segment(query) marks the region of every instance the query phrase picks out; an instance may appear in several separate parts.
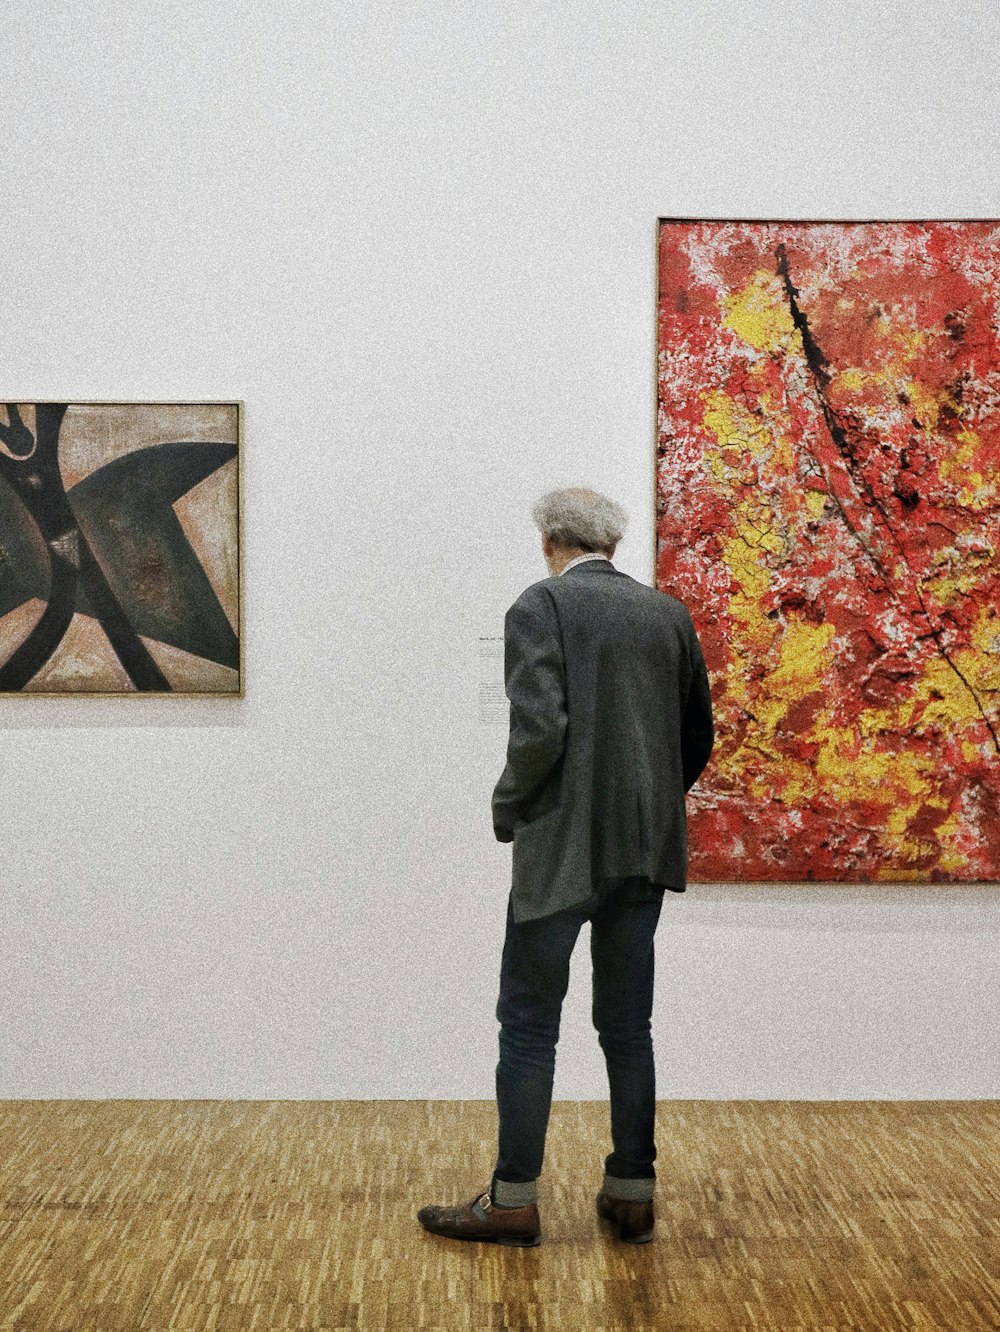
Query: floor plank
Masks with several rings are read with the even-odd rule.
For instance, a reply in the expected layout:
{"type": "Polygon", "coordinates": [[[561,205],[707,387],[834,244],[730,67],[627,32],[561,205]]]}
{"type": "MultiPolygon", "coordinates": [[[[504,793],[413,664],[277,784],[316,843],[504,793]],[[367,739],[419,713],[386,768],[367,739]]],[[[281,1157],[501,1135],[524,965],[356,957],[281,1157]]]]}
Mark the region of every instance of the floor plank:
{"type": "Polygon", "coordinates": [[[699,1332],[995,1332],[1000,1328],[1000,1102],[660,1102],[657,1115],[657,1239],[645,1247],[621,1245],[595,1214],[594,1198],[610,1143],[606,1102],[556,1102],[539,1193],[544,1243],[524,1250],[450,1241],[423,1232],[414,1215],[425,1202],[466,1202],[488,1186],[495,1155],[496,1113],[493,1102],[61,1102],[0,1102],[0,1328],[25,1332],[154,1332],[277,1329],[564,1329],[699,1332]]]}

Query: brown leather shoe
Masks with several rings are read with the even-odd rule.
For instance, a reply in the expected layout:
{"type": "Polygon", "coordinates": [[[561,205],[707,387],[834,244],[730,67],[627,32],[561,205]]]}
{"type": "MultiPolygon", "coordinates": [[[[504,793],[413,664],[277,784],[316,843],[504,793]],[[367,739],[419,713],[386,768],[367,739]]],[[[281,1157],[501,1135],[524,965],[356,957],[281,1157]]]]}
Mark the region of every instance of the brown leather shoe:
{"type": "Polygon", "coordinates": [[[452,1238],[495,1242],[502,1245],[525,1247],[538,1245],[540,1241],[540,1219],[536,1203],[516,1208],[499,1208],[492,1204],[488,1191],[461,1207],[425,1206],[417,1212],[418,1221],[430,1232],[452,1238]]]}
{"type": "Polygon", "coordinates": [[[602,1191],[597,1194],[597,1211],[599,1216],[617,1223],[619,1228],[619,1238],[623,1241],[635,1244],[645,1243],[654,1239],[654,1210],[652,1201],[644,1202],[621,1200],[610,1197],[602,1191]]]}

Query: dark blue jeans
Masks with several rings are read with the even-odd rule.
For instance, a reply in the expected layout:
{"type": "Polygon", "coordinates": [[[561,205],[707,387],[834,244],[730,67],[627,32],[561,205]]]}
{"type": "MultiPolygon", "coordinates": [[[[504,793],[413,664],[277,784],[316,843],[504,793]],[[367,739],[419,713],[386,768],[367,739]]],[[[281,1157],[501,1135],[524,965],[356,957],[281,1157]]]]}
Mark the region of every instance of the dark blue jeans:
{"type": "Polygon", "coordinates": [[[499,1202],[520,1205],[535,1193],[528,1185],[540,1176],[550,1110],[562,1005],[568,986],[571,954],[584,921],[590,919],[593,972],[593,1020],[606,1061],[610,1094],[612,1153],[605,1159],[605,1173],[618,1179],[654,1180],[655,1073],[651,1031],[654,973],[654,935],[661,911],[663,891],[640,879],[605,881],[597,890],[603,899],[595,904],[516,924],[509,900],[496,1017],[501,1024],[496,1082],[499,1123],[499,1151],[490,1194],[496,1203],[498,1180],[523,1187],[500,1192],[499,1202]]]}

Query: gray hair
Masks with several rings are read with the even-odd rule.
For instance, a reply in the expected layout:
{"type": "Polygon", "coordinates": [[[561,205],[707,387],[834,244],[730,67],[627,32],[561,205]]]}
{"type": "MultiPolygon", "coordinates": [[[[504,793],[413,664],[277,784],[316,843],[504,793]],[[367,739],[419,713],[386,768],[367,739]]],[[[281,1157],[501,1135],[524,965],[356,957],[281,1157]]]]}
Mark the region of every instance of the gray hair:
{"type": "Polygon", "coordinates": [[[626,512],[617,502],[595,491],[580,486],[547,492],[532,507],[530,515],[542,534],[561,547],[579,547],[587,551],[608,551],[617,545],[624,533],[628,520],[626,512]]]}

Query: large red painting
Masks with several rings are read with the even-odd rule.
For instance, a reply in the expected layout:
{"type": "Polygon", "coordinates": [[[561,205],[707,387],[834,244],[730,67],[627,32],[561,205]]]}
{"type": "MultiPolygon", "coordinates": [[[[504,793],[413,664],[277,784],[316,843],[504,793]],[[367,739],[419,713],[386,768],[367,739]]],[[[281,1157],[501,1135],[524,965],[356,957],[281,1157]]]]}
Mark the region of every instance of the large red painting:
{"type": "Polygon", "coordinates": [[[663,220],[660,226],[659,293],[658,587],[681,598],[692,612],[709,665],[719,737],[713,760],[689,797],[692,880],[995,881],[1000,875],[1000,222],[708,222],[663,220]]]}

